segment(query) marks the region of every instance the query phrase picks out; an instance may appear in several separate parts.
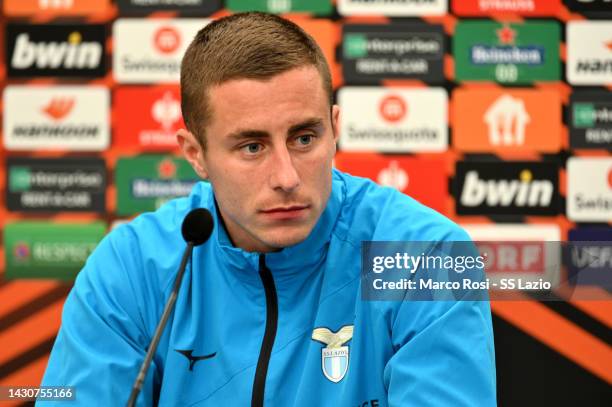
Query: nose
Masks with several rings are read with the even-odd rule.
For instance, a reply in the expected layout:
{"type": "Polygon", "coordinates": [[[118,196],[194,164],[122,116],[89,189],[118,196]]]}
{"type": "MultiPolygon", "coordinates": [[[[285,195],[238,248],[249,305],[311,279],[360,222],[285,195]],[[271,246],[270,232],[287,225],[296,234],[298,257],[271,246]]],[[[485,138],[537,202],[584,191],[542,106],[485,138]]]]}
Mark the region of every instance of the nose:
{"type": "Polygon", "coordinates": [[[294,165],[292,157],[286,146],[283,146],[276,148],[274,154],[271,158],[271,165],[270,184],[273,189],[285,192],[293,192],[301,183],[299,175],[294,165]]]}

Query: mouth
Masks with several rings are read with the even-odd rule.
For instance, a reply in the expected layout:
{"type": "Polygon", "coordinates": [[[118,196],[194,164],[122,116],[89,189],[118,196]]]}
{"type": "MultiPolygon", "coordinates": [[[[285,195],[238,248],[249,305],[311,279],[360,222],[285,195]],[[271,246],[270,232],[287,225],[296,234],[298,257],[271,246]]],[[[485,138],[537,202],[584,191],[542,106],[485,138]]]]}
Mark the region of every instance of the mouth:
{"type": "Polygon", "coordinates": [[[297,219],[304,216],[311,206],[308,205],[291,205],[293,206],[280,207],[276,207],[260,211],[263,215],[271,219],[278,220],[290,220],[297,219]]]}

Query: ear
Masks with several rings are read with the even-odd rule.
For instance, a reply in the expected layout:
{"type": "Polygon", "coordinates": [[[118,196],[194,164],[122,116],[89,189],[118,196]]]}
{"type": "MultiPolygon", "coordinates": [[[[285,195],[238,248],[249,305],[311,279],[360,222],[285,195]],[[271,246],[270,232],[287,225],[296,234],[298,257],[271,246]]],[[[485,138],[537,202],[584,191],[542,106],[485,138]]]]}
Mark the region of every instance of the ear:
{"type": "Polygon", "coordinates": [[[339,117],[340,111],[339,106],[335,104],[335,105],[332,106],[331,118],[333,135],[334,139],[334,142],[337,143],[339,138],[339,117]]]}
{"type": "Polygon", "coordinates": [[[204,151],[200,143],[192,133],[184,129],[179,129],[176,136],[178,144],[184,157],[192,167],[198,176],[199,176],[203,179],[208,179],[208,173],[206,168],[206,164],[204,156],[204,151]]]}

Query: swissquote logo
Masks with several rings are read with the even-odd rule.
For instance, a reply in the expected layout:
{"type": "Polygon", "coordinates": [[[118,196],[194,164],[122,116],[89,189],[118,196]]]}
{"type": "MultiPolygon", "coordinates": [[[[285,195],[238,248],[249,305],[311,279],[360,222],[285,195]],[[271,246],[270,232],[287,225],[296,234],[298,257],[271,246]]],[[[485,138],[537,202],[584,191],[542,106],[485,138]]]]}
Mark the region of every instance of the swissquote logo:
{"type": "Polygon", "coordinates": [[[177,29],[173,27],[169,26],[168,27],[162,26],[155,31],[153,38],[154,46],[160,53],[165,54],[172,54],[178,49],[181,44],[181,37],[177,29]]]}
{"type": "Polygon", "coordinates": [[[354,325],[345,325],[335,333],[326,327],[314,328],[312,335],[312,339],[327,345],[321,351],[321,364],[323,373],[328,380],[337,383],[343,379],[348,371],[349,363],[349,346],[343,346],[353,338],[354,325]]]}
{"type": "Polygon", "coordinates": [[[196,33],[211,20],[205,19],[171,19],[157,20],[124,18],[116,20],[113,26],[114,49],[113,56],[113,72],[117,81],[121,83],[147,83],[158,82],[177,83],[179,79],[180,65],[183,54],[196,33]]]}
{"type": "Polygon", "coordinates": [[[108,89],[100,86],[53,86],[43,87],[8,85],[4,93],[5,118],[4,125],[4,142],[7,149],[16,150],[55,149],[78,151],[97,151],[105,149],[109,143],[110,137],[109,120],[110,98],[108,89]]]}
{"type": "Polygon", "coordinates": [[[444,151],[447,146],[447,96],[445,90],[440,88],[413,89],[372,87],[343,87],[339,92],[338,100],[342,110],[340,147],[346,151],[414,152],[435,151],[444,151]]]}
{"type": "Polygon", "coordinates": [[[407,111],[407,107],[405,101],[400,97],[396,95],[389,95],[382,99],[379,105],[379,111],[382,118],[388,122],[395,123],[403,119],[406,115],[407,111]]]}
{"type": "Polygon", "coordinates": [[[100,77],[104,75],[106,70],[105,35],[105,25],[31,25],[7,24],[7,64],[9,77],[51,76],[66,77],[100,77]]]}
{"type": "Polygon", "coordinates": [[[573,21],[567,23],[567,62],[566,66],[568,82],[574,85],[603,85],[612,83],[612,21],[573,21]]]}
{"type": "Polygon", "coordinates": [[[458,214],[509,215],[553,215],[557,213],[559,195],[558,186],[558,169],[556,164],[545,162],[470,162],[466,161],[457,163],[455,182],[455,194],[458,214]]]}
{"type": "Polygon", "coordinates": [[[567,197],[567,215],[570,220],[581,222],[609,222],[612,217],[612,157],[571,157],[567,163],[567,178],[568,182],[567,197]]]}

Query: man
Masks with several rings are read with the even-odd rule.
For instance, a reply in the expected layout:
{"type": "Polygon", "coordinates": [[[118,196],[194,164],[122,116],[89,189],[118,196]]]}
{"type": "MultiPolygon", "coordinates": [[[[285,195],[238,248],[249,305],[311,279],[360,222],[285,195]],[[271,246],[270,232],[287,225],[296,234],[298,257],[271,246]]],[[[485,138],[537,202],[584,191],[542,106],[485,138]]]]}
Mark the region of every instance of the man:
{"type": "Polygon", "coordinates": [[[161,339],[139,400],[141,405],[214,406],[486,406],[495,405],[495,374],[490,311],[487,301],[365,301],[361,299],[360,256],[361,241],[436,241],[469,240],[466,234],[451,221],[394,190],[331,169],[338,133],[339,108],[333,104],[329,69],[316,43],[294,24],[273,15],[248,12],[217,20],[199,32],[184,56],[181,73],[182,105],[187,130],[180,131],[177,138],[184,155],[200,177],[211,182],[198,184],[189,197],[176,200],[113,231],[100,244],[83,268],[65,305],[63,322],[43,381],[45,385],[75,386],[78,405],[124,405],[173,283],[184,246],[180,233],[181,221],[192,208],[205,207],[213,213],[215,228],[208,242],[196,248],[185,274],[176,307],[161,339]]]}

